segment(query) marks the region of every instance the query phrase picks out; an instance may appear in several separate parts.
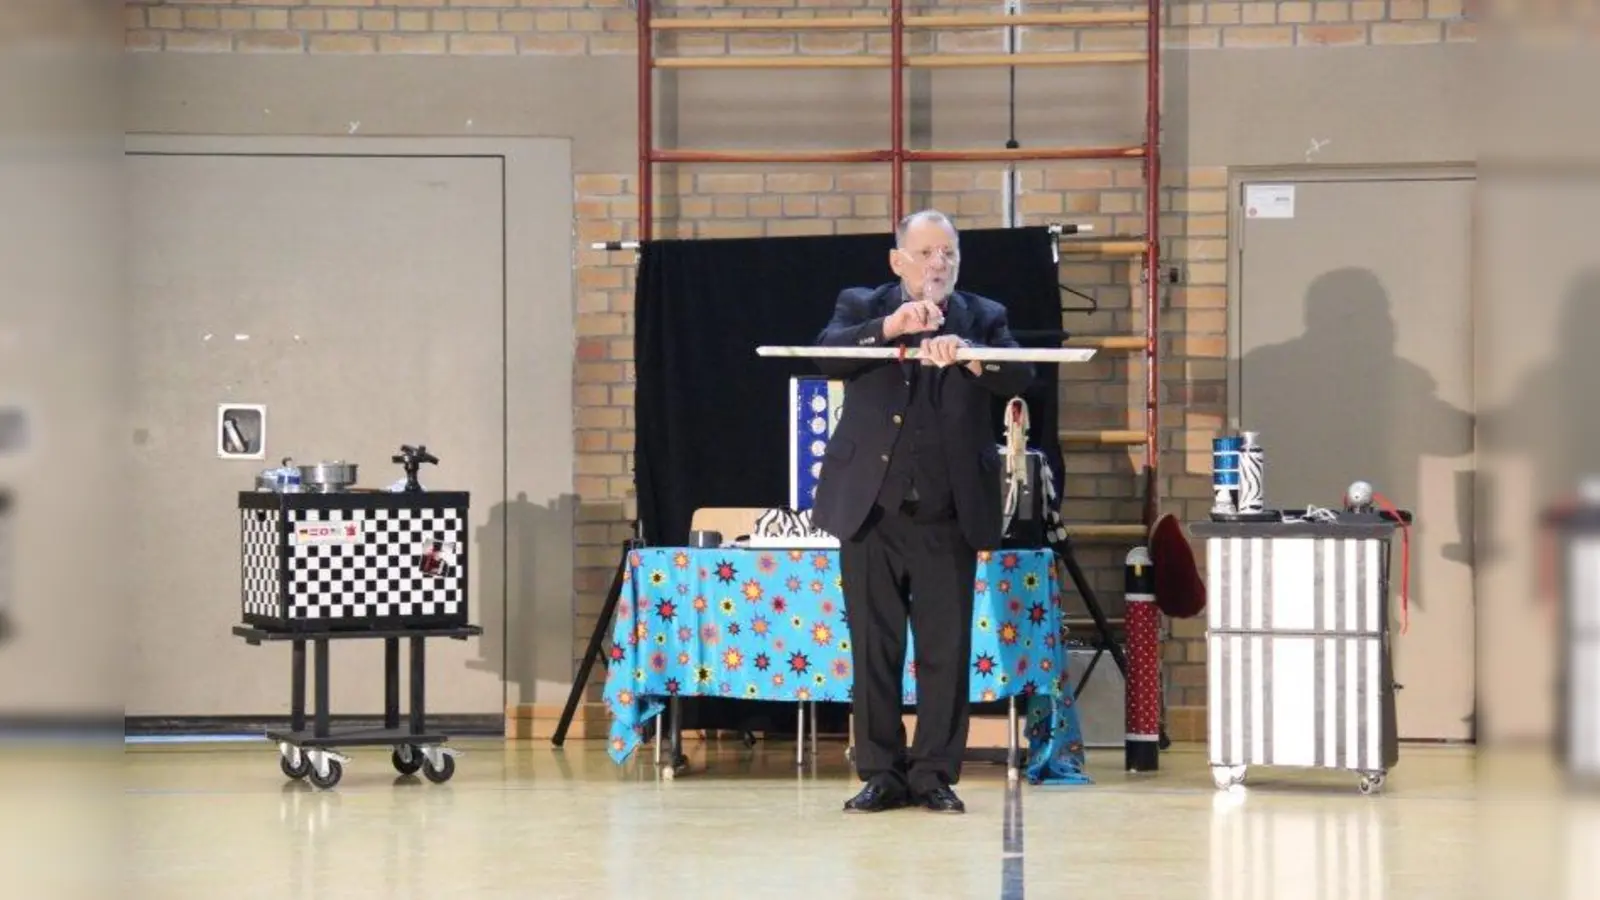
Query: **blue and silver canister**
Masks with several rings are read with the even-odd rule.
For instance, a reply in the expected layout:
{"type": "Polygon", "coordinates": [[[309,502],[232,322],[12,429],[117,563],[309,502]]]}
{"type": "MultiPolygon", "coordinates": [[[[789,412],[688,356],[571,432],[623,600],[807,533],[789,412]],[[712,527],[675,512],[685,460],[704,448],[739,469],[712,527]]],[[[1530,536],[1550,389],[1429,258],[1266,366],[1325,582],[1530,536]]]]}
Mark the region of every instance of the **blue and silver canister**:
{"type": "Polygon", "coordinates": [[[1264,512],[1264,477],[1265,455],[1264,449],[1260,444],[1258,432],[1245,431],[1242,435],[1242,443],[1239,456],[1240,469],[1238,511],[1244,515],[1264,512]]]}
{"type": "Polygon", "coordinates": [[[1237,436],[1214,438],[1213,443],[1213,479],[1214,501],[1211,513],[1219,515],[1229,515],[1237,513],[1240,481],[1240,462],[1242,438],[1237,436]]]}
{"type": "Polygon", "coordinates": [[[277,491],[281,493],[299,493],[302,489],[302,480],[299,468],[292,464],[292,459],[286,457],[275,471],[277,491]]]}

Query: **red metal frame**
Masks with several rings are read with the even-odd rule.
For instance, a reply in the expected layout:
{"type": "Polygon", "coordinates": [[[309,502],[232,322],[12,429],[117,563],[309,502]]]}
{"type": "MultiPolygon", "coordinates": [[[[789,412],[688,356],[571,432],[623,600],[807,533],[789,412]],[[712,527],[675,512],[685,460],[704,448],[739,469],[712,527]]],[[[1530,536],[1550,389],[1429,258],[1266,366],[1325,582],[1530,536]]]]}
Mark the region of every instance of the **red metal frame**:
{"type": "Polygon", "coordinates": [[[904,170],[905,160],[903,110],[904,103],[903,96],[904,52],[903,44],[904,22],[903,0],[891,0],[890,24],[891,34],[891,87],[892,169],[891,226],[897,226],[904,215],[904,170]]]}
{"type": "Polygon", "coordinates": [[[1153,525],[1158,513],[1159,411],[1159,319],[1160,81],[1160,0],[1147,0],[1146,41],[1146,109],[1144,142],[1135,147],[1056,148],[1003,150],[908,150],[904,145],[904,0],[890,0],[891,141],[888,150],[816,151],[723,151],[659,150],[654,147],[653,76],[655,65],[650,0],[637,0],[638,59],[638,240],[647,243],[653,235],[653,166],[657,163],[742,163],[775,162],[816,163],[890,163],[892,227],[905,215],[905,167],[908,162],[945,162],[1142,159],[1146,192],[1143,251],[1145,396],[1144,413],[1145,494],[1142,517],[1146,526],[1153,525]]]}
{"type": "Polygon", "coordinates": [[[1153,527],[1159,512],[1157,471],[1159,452],[1159,355],[1158,336],[1159,266],[1160,134],[1160,21],[1161,5],[1159,0],[1147,0],[1146,121],[1144,175],[1146,188],[1144,274],[1145,296],[1145,362],[1146,388],[1145,499],[1143,518],[1147,527],[1153,527]]]}
{"type": "Polygon", "coordinates": [[[653,204],[653,190],[652,175],[654,150],[653,117],[653,72],[654,68],[653,37],[650,18],[652,0],[636,0],[636,19],[638,34],[637,72],[638,82],[638,182],[637,191],[639,216],[638,239],[642,243],[652,240],[653,204]]]}

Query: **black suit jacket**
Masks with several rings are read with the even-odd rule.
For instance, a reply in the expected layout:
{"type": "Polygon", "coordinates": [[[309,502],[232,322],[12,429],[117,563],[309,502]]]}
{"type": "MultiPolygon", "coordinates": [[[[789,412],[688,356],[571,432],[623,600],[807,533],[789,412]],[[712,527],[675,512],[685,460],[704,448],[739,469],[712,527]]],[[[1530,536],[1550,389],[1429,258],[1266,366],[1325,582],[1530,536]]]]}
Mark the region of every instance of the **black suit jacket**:
{"type": "MultiPolygon", "coordinates": [[[[812,524],[845,541],[854,536],[865,522],[879,494],[899,425],[894,418],[906,410],[910,392],[900,361],[842,358],[819,358],[816,363],[824,375],[845,381],[842,419],[827,443],[812,510],[812,524]]],[[[1032,365],[1024,362],[984,362],[982,374],[975,376],[962,363],[941,369],[932,383],[957,517],[962,533],[976,550],[996,549],[1000,546],[1003,518],[999,455],[994,438],[992,398],[1020,395],[1034,378],[1032,365]]],[[[883,337],[883,320],[903,302],[900,283],[891,283],[874,288],[851,288],[840,293],[833,316],[816,341],[821,346],[892,346],[942,334],[955,334],[980,347],[1018,347],[1008,328],[1005,308],[998,301],[958,290],[948,300],[944,325],[938,332],[903,336],[900,343],[883,337]]]]}

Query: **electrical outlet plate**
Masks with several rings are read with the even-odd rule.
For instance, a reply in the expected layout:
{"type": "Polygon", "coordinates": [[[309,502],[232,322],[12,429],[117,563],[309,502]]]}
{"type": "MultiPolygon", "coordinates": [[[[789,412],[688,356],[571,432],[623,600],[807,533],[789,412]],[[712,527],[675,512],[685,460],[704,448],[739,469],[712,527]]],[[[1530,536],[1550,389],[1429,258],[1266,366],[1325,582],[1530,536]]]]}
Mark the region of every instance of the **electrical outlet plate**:
{"type": "Polygon", "coordinates": [[[216,453],[221,460],[262,460],[266,458],[267,422],[266,405],[257,404],[220,403],[217,408],[217,417],[215,427],[216,453]]]}

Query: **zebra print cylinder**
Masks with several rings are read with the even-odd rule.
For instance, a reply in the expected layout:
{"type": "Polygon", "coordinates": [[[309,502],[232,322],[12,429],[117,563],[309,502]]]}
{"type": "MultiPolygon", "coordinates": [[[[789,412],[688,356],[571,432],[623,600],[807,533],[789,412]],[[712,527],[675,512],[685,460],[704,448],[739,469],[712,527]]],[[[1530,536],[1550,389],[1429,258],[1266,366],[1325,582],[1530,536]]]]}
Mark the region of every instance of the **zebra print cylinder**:
{"type": "Polygon", "coordinates": [[[1264,511],[1264,476],[1265,454],[1258,441],[1258,434],[1254,432],[1243,432],[1243,443],[1239,455],[1239,496],[1237,506],[1239,513],[1258,513],[1264,511]]]}

